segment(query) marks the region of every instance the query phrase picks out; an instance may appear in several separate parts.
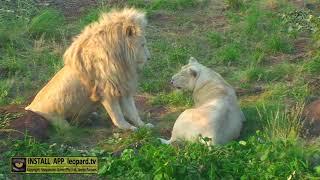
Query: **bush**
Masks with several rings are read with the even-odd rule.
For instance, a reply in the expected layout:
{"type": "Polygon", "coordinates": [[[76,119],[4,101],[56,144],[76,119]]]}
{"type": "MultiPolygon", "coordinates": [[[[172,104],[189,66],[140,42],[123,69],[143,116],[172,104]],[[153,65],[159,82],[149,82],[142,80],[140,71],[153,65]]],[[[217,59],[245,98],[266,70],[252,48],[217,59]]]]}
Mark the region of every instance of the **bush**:
{"type": "Polygon", "coordinates": [[[33,18],[29,27],[29,32],[34,35],[39,36],[41,36],[43,34],[50,37],[56,37],[60,35],[61,33],[60,31],[63,26],[65,22],[64,16],[59,11],[51,9],[50,9],[42,11],[39,15],[38,15],[33,18]]]}

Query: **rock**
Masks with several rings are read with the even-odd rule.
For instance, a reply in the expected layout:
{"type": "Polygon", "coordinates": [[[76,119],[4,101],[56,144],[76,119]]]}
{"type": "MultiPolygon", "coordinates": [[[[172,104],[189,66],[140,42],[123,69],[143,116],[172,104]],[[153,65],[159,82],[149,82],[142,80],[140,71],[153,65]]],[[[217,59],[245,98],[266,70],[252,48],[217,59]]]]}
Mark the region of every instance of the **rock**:
{"type": "Polygon", "coordinates": [[[43,117],[31,111],[25,111],[25,113],[20,117],[16,119],[10,120],[8,127],[7,127],[1,131],[0,132],[0,137],[5,136],[10,137],[16,139],[21,139],[25,137],[26,133],[30,136],[34,137],[39,140],[44,140],[49,138],[48,134],[49,128],[49,121],[47,120],[43,117]]]}
{"type": "Polygon", "coordinates": [[[320,135],[320,99],[316,99],[318,100],[315,100],[305,107],[305,108],[303,112],[303,135],[307,137],[319,137],[320,135]]]}

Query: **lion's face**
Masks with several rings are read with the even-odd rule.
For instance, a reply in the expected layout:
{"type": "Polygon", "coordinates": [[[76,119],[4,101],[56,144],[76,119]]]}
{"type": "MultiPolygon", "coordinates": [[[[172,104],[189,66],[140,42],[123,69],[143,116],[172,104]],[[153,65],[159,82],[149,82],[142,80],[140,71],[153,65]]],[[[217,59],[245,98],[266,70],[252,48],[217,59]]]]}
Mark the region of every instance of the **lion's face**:
{"type": "Polygon", "coordinates": [[[141,70],[146,62],[150,59],[150,54],[149,50],[147,46],[146,38],[143,36],[139,38],[138,39],[136,43],[137,50],[136,55],[136,63],[139,71],[140,70],[141,70]]]}
{"type": "Polygon", "coordinates": [[[171,82],[171,83],[174,87],[178,89],[189,90],[193,90],[195,86],[196,82],[200,72],[196,62],[189,62],[189,64],[182,67],[180,71],[172,77],[171,82]]]}

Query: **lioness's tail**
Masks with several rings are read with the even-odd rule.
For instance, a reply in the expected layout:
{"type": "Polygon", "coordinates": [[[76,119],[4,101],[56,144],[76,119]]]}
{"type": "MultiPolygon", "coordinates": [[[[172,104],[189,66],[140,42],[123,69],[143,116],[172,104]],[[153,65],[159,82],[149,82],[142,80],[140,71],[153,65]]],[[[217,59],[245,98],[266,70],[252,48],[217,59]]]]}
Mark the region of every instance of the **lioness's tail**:
{"type": "Polygon", "coordinates": [[[171,138],[170,140],[166,140],[161,138],[157,138],[162,142],[160,143],[167,144],[171,144],[171,138]]]}

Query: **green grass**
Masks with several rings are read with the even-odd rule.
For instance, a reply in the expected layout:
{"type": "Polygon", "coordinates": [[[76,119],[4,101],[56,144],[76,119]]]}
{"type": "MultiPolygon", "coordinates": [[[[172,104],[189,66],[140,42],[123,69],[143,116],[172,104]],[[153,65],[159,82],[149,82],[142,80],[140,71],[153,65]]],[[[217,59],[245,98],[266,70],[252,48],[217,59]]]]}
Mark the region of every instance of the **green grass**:
{"type": "Polygon", "coordinates": [[[64,17],[62,13],[56,10],[52,9],[48,9],[41,12],[37,16],[33,17],[29,26],[29,30],[30,34],[37,36],[45,35],[46,36],[53,37],[57,37],[61,35],[61,27],[63,27],[65,23],[64,17]]]}
{"type": "Polygon", "coordinates": [[[82,29],[87,25],[93,22],[98,20],[99,16],[103,13],[105,13],[109,11],[110,9],[109,7],[101,6],[103,7],[93,8],[88,10],[86,14],[81,17],[78,24],[79,27],[77,28],[82,29]]]}
{"type": "Polygon", "coordinates": [[[180,91],[174,91],[167,94],[161,93],[156,96],[151,102],[152,105],[167,105],[176,106],[191,107],[193,103],[192,100],[192,95],[189,93],[184,93],[180,91]]]}
{"type": "Polygon", "coordinates": [[[186,8],[194,6],[201,2],[202,1],[194,0],[157,0],[148,2],[141,0],[129,0],[128,3],[129,5],[143,8],[147,10],[152,11],[163,9],[172,11],[176,10],[180,10],[186,8]]]}
{"type": "MultiPolygon", "coordinates": [[[[281,15],[294,7],[287,2],[282,0],[277,9],[268,9],[262,1],[225,1],[232,8],[219,11],[219,4],[215,1],[185,0],[121,1],[111,4],[101,2],[97,7],[88,7],[84,14],[71,21],[63,17],[62,12],[52,9],[35,6],[35,1],[4,1],[3,9],[14,11],[0,11],[0,105],[25,104],[27,99],[38,91],[63,65],[62,56],[72,37],[81,31],[83,27],[98,19],[100,13],[107,12],[114,7],[133,6],[145,10],[148,14],[147,38],[152,57],[140,74],[139,93],[147,94],[150,107],[163,106],[171,111],[160,117],[153,117],[147,113],[142,114],[143,120],[150,119],[157,125],[155,130],[140,129],[133,133],[107,128],[110,124],[93,121],[84,125],[71,127],[68,131],[56,129],[50,132],[52,138],[42,143],[26,136],[23,140],[0,139],[0,147],[7,147],[0,158],[0,180],[14,175],[8,174],[9,158],[13,156],[63,156],[94,155],[100,158],[99,177],[111,179],[254,179],[316,179],[320,177],[320,172],[319,143],[312,144],[299,137],[301,109],[305,98],[317,92],[307,83],[310,77],[316,77],[319,73],[319,50],[315,48],[307,57],[297,61],[290,60],[299,50],[294,48],[294,41],[302,36],[316,39],[317,35],[311,32],[297,33],[293,36],[287,33],[290,24],[283,22],[281,15]],[[191,92],[174,91],[169,82],[171,78],[187,60],[191,56],[196,57],[200,62],[217,71],[234,87],[249,89],[260,85],[264,91],[260,93],[248,93],[239,98],[246,120],[240,138],[225,145],[208,148],[198,143],[183,142],[172,146],[163,145],[155,138],[168,135],[164,130],[170,130],[180,112],[193,106],[191,92]],[[220,15],[226,16],[226,27],[220,28],[215,26],[216,21],[221,21],[220,15]],[[132,148],[133,144],[140,144],[139,148],[132,148]],[[123,152],[113,157],[112,152],[123,152]]],[[[66,179],[65,175],[28,175],[21,178],[33,179],[38,178],[46,179],[55,178],[66,179]]],[[[0,130],[4,129],[5,125],[14,115],[0,114],[0,130]]],[[[100,117],[100,121],[110,121],[103,112],[100,117]]],[[[92,176],[75,176],[85,179],[96,178],[96,174],[92,176]]]]}
{"type": "Polygon", "coordinates": [[[277,107],[276,105],[276,110],[273,109],[269,107],[266,107],[263,103],[262,107],[258,108],[257,109],[259,116],[260,120],[265,123],[264,128],[264,132],[268,132],[267,137],[271,139],[284,139],[282,140],[292,139],[296,140],[300,133],[301,127],[301,126],[300,122],[304,105],[305,104],[297,104],[293,107],[290,109],[285,109],[279,105],[277,107]]]}
{"type": "Polygon", "coordinates": [[[11,89],[9,82],[7,81],[2,81],[4,80],[0,81],[0,104],[5,104],[9,103],[7,101],[7,97],[9,93],[8,90],[10,90],[10,87],[11,89]]]}
{"type": "Polygon", "coordinates": [[[279,35],[272,35],[266,42],[266,48],[268,48],[272,53],[276,53],[280,52],[285,53],[290,53],[292,50],[292,48],[290,44],[287,40],[283,38],[279,35]]]}
{"type": "Polygon", "coordinates": [[[243,7],[244,5],[244,4],[243,0],[226,0],[227,5],[231,8],[237,10],[243,7]]]}
{"type": "Polygon", "coordinates": [[[313,74],[317,74],[319,73],[320,65],[320,57],[315,57],[317,58],[311,59],[304,64],[303,69],[307,72],[313,74]]]}
{"type": "Polygon", "coordinates": [[[164,179],[174,177],[180,179],[215,179],[226,178],[231,179],[240,177],[243,179],[255,179],[259,173],[259,178],[266,179],[281,177],[287,178],[291,176],[298,179],[302,178],[311,177],[315,170],[308,168],[306,159],[303,159],[307,154],[301,146],[291,141],[280,142],[267,140],[258,133],[255,137],[251,137],[247,141],[233,142],[223,147],[217,146],[209,150],[201,144],[186,144],[182,146],[171,146],[161,145],[153,140],[137,151],[132,149],[127,149],[118,157],[106,156],[100,172],[101,175],[105,175],[110,178],[124,178],[128,179],[137,178],[143,179],[147,178],[164,179]]]}
{"type": "Polygon", "coordinates": [[[220,49],[217,54],[218,57],[217,58],[219,62],[223,62],[224,64],[233,63],[231,64],[237,63],[241,60],[240,59],[242,49],[240,45],[241,44],[235,43],[231,43],[226,45],[221,48],[220,49]]]}
{"type": "Polygon", "coordinates": [[[260,81],[267,82],[277,81],[284,78],[291,78],[291,72],[294,71],[294,66],[290,64],[286,63],[281,63],[283,64],[275,65],[277,66],[270,68],[272,69],[268,69],[264,67],[258,66],[251,66],[249,69],[245,70],[240,78],[246,82],[256,82],[260,81]]]}
{"type": "Polygon", "coordinates": [[[217,48],[221,47],[222,43],[223,43],[223,39],[222,35],[218,32],[209,32],[208,35],[207,34],[210,43],[213,47],[217,48]]]}

